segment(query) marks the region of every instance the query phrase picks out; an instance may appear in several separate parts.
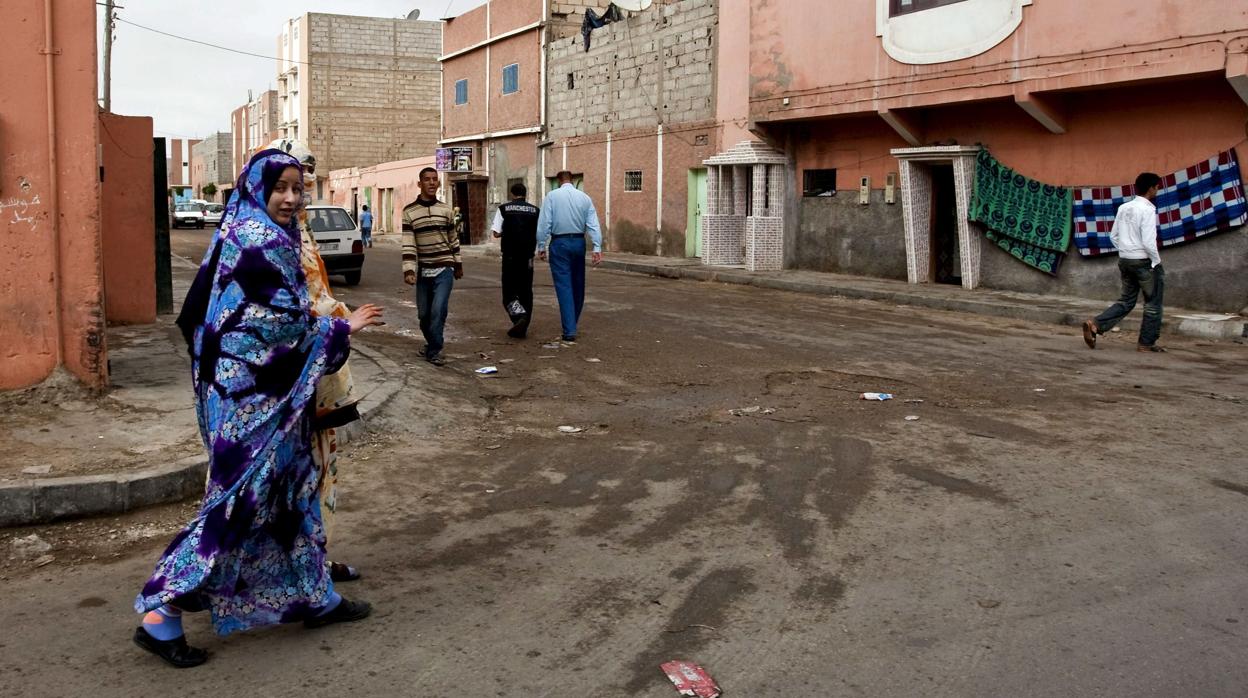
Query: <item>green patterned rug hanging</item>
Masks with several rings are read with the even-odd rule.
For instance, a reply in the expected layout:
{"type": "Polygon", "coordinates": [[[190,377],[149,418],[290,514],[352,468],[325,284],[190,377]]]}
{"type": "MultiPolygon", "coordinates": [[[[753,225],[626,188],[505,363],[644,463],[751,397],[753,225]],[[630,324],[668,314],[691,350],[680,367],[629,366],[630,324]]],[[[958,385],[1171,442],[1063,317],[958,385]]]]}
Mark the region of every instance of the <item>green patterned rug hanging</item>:
{"type": "Polygon", "coordinates": [[[1056,276],[1071,241],[1072,225],[1073,193],[1069,188],[1051,186],[1028,178],[1002,165],[986,149],[979,152],[976,167],[976,188],[970,218],[986,227],[986,238],[1024,263],[1048,274],[1056,276]]]}

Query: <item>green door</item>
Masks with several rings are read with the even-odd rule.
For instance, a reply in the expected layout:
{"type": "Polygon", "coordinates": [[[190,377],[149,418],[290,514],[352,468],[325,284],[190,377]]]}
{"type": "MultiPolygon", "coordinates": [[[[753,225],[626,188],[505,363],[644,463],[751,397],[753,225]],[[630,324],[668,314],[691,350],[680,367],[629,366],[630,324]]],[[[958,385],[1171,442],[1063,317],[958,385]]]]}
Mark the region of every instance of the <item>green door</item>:
{"type": "Polygon", "coordinates": [[[705,168],[689,169],[688,178],[688,207],[686,237],[686,258],[702,257],[702,236],[703,226],[702,217],[707,203],[707,172],[705,168]]]}

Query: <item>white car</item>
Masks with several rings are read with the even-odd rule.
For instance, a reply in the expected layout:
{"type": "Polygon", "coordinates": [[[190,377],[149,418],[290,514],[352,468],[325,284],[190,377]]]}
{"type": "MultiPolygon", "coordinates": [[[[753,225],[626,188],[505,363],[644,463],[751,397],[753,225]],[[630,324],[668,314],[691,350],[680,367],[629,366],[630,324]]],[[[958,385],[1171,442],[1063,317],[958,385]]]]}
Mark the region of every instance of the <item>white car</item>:
{"type": "Polygon", "coordinates": [[[312,204],[307,207],[307,218],[309,230],[316,241],[328,273],[342,275],[347,285],[355,285],[360,282],[365,255],[361,232],[356,222],[347,210],[339,206],[312,204]]]}
{"type": "Polygon", "coordinates": [[[216,226],[220,224],[224,211],[224,205],[217,203],[209,203],[204,208],[204,213],[205,223],[209,225],[216,226]]]}
{"type": "Polygon", "coordinates": [[[201,229],[205,228],[205,216],[203,208],[199,204],[193,203],[178,203],[175,207],[172,223],[172,228],[185,227],[191,227],[201,229]]]}

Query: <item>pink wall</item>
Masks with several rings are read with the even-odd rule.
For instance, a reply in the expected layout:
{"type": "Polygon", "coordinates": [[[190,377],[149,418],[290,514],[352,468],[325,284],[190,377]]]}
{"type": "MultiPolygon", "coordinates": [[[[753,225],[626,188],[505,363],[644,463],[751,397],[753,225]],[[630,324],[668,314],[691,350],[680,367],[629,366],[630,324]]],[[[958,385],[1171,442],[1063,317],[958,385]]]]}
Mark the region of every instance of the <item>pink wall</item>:
{"type": "MultiPolygon", "coordinates": [[[[328,199],[332,203],[350,210],[352,202],[351,196],[353,187],[358,190],[361,204],[368,203],[364,198],[365,189],[371,186],[373,197],[370,207],[374,212],[378,227],[383,220],[379,209],[381,200],[379,191],[383,189],[394,189],[393,202],[390,220],[395,224],[390,227],[396,228],[400,225],[403,208],[416,199],[419,193],[418,176],[421,169],[434,166],[435,162],[433,156],[379,164],[368,168],[352,168],[330,171],[328,199]]],[[[388,230],[384,232],[397,232],[388,230]]]]}
{"type": "Polygon", "coordinates": [[[443,23],[443,55],[448,55],[483,41],[487,38],[486,25],[486,6],[482,5],[443,23]]]}
{"type": "Polygon", "coordinates": [[[539,31],[533,30],[500,41],[490,46],[490,62],[491,66],[490,85],[491,96],[488,129],[495,132],[538,125],[540,119],[541,55],[539,31]],[[519,78],[519,92],[503,95],[503,68],[511,64],[518,64],[519,78]]]}
{"type": "Polygon", "coordinates": [[[485,50],[478,50],[448,60],[443,63],[443,137],[448,138],[481,133],[486,130],[485,87],[485,50]],[[461,105],[455,105],[455,83],[462,78],[468,78],[468,103],[461,105]]]}
{"type": "Polygon", "coordinates": [[[490,3],[490,32],[492,36],[497,36],[506,32],[541,21],[543,13],[543,0],[499,0],[490,3]]]}
{"type": "MultiPolygon", "coordinates": [[[[1169,173],[1243,141],[1248,109],[1224,80],[1214,77],[1182,82],[1083,92],[1071,97],[1067,133],[1059,135],[1048,132],[1012,102],[995,101],[926,110],[922,122],[925,137],[934,141],[952,140],[964,145],[984,143],[998,159],[1034,178],[1057,185],[1117,184],[1131,182],[1141,170],[1169,173]],[[1170,99],[1170,94],[1183,94],[1183,100],[1170,99]]],[[[886,173],[899,171],[897,162],[888,151],[909,146],[877,115],[837,118],[803,124],[793,129],[798,183],[805,168],[836,168],[840,188],[850,188],[860,176],[871,176],[874,188],[881,188],[886,173]]]]}
{"type": "MultiPolygon", "coordinates": [[[[871,0],[838,4],[834,20],[827,17],[828,5],[824,0],[752,0],[751,89],[753,100],[818,90],[824,103],[841,102],[859,93],[848,89],[861,81],[912,80],[921,79],[934,81],[929,89],[949,89],[969,85],[975,88],[1000,82],[983,73],[972,79],[955,77],[950,71],[1009,66],[1043,57],[1036,71],[1062,82],[1077,82],[1077,75],[1090,69],[1130,71],[1143,56],[1144,45],[1174,39],[1173,45],[1184,48],[1163,52],[1149,61],[1173,74],[1224,68],[1229,36],[1214,33],[1248,31],[1248,9],[1242,3],[1180,2],[1173,0],[1100,0],[1042,0],[1023,9],[1023,22],[1011,37],[981,55],[958,61],[925,66],[905,65],[888,56],[876,32],[876,3],[871,0]],[[1085,53],[1114,49],[1119,59],[1078,62],[1085,53]]],[[[913,84],[896,86],[898,93],[913,92],[913,84]]],[[[1007,74],[1007,82],[1017,81],[1020,76],[1007,74]]]]}
{"type": "Polygon", "coordinates": [[[0,60],[5,76],[0,82],[0,206],[4,207],[0,217],[0,389],[20,388],[40,382],[60,364],[90,387],[102,387],[107,381],[100,243],[99,188],[95,146],[99,143],[96,95],[96,9],[93,0],[58,0],[53,11],[53,48],[57,178],[54,188],[49,169],[48,97],[45,75],[44,3],[39,0],[5,0],[5,40],[0,43],[0,60]],[[53,206],[59,207],[59,216],[53,221],[53,206]]]}
{"type": "Polygon", "coordinates": [[[750,49],[750,0],[720,0],[719,5],[716,71],[716,118],[722,125],[721,150],[725,150],[742,141],[758,139],[748,130],[750,86],[750,77],[746,62],[750,49]]]}
{"type": "Polygon", "coordinates": [[[152,155],[153,121],[151,117],[129,117],[101,113],[104,178],[101,200],[103,265],[106,317],[109,322],[127,324],[151,323],[156,321],[155,246],[155,226],[153,202],[153,168],[152,155]]]}

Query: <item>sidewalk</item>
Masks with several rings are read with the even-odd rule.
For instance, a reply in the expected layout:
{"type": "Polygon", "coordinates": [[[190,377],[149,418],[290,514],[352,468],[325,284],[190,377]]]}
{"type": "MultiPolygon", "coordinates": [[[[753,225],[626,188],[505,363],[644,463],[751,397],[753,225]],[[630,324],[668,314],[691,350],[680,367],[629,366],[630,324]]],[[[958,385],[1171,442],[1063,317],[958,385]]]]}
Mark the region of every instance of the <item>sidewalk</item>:
{"type": "MultiPolygon", "coordinates": [[[[984,289],[968,291],[956,286],[929,284],[911,284],[899,281],[808,271],[750,272],[741,267],[707,266],[695,259],[657,257],[609,252],[600,268],[665,278],[728,283],[795,292],[875,301],[1060,325],[1076,326],[1104,310],[1108,302],[1069,297],[1040,295],[984,289]]],[[[1248,319],[1241,315],[1217,314],[1167,307],[1165,311],[1164,331],[1208,339],[1243,339],[1248,337],[1248,319]]],[[[468,256],[498,256],[497,245],[480,245],[464,248],[468,256]]],[[[1120,326],[1123,332],[1138,332],[1140,316],[1134,312],[1120,326]]]]}
{"type": "MultiPolygon", "coordinates": [[[[44,523],[59,519],[115,513],[202,494],[208,465],[194,412],[189,361],[183,340],[169,315],[153,325],[110,328],[108,334],[111,389],[102,395],[91,395],[72,380],[52,379],[37,387],[0,395],[0,405],[8,416],[0,424],[0,447],[7,456],[0,463],[0,527],[44,523]]],[[[402,370],[390,360],[358,343],[353,344],[351,366],[365,416],[385,402],[402,384],[402,370]]],[[[342,446],[363,427],[359,421],[340,431],[342,446]]]]}

